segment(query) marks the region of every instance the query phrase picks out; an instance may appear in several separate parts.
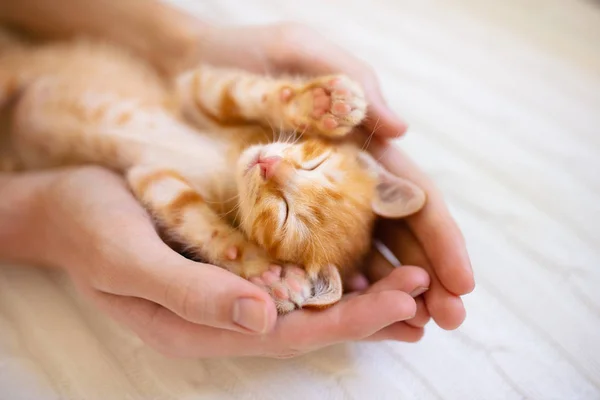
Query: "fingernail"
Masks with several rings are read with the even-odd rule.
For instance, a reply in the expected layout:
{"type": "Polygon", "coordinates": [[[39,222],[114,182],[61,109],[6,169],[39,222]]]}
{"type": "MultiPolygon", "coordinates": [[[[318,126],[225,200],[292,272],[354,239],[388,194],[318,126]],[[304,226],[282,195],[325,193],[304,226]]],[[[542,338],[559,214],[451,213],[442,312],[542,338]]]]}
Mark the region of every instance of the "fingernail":
{"type": "Polygon", "coordinates": [[[260,300],[252,298],[241,298],[236,301],[233,308],[233,321],[238,325],[251,331],[258,333],[262,333],[266,332],[268,320],[266,304],[260,300]]]}
{"type": "Polygon", "coordinates": [[[418,287],[410,293],[411,297],[415,298],[420,295],[426,292],[429,288],[425,287],[418,287]]]}

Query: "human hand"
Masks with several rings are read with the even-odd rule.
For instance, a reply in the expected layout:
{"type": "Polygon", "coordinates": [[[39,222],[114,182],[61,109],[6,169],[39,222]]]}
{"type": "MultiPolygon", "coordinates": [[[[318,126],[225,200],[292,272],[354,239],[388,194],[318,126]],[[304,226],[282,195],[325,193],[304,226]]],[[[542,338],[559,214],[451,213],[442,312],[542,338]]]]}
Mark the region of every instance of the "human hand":
{"type": "Polygon", "coordinates": [[[103,310],[137,334],[143,341],[161,352],[178,357],[205,357],[255,355],[285,357],[303,353],[336,343],[353,340],[389,340],[418,341],[423,333],[422,329],[408,326],[400,322],[413,317],[417,320],[425,318],[416,309],[416,303],[409,293],[420,287],[429,286],[429,277],[423,269],[411,267],[399,269],[361,294],[352,294],[336,305],[324,311],[299,310],[277,319],[275,307],[268,294],[253,284],[218,267],[188,260],[169,248],[157,234],[147,214],[130,193],[122,179],[110,172],[93,167],[63,171],[43,194],[36,242],[42,243],[44,257],[43,262],[65,268],[81,292],[103,310]]]}
{"type": "MultiPolygon", "coordinates": [[[[391,143],[375,139],[369,149],[390,172],[409,179],[426,191],[428,200],[425,206],[420,212],[401,221],[382,220],[378,227],[377,237],[392,250],[401,263],[420,266],[426,269],[431,277],[431,285],[423,296],[417,300],[420,309],[426,304],[426,311],[419,313],[424,315],[428,312],[443,329],[456,329],[465,319],[465,310],[459,296],[469,293],[475,286],[469,259],[461,232],[451,216],[440,193],[426,176],[407,156],[391,143]]],[[[267,26],[230,28],[217,28],[213,35],[208,35],[202,43],[204,58],[214,64],[244,68],[256,72],[294,72],[309,75],[344,73],[363,85],[369,105],[368,113],[363,128],[365,136],[372,134],[380,139],[396,138],[404,134],[407,128],[406,124],[391,111],[383,99],[376,76],[368,65],[304,26],[295,24],[279,24],[267,26]]],[[[372,281],[380,279],[390,273],[392,267],[379,253],[374,253],[368,274],[372,281]]],[[[414,326],[423,326],[428,318],[422,318],[417,321],[406,321],[414,326]]]]}

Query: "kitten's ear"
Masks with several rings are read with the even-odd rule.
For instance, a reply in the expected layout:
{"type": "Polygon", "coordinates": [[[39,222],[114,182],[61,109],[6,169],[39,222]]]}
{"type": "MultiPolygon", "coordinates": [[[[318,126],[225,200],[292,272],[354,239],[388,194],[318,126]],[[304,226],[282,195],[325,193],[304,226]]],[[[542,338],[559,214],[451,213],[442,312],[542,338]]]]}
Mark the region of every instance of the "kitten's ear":
{"type": "Polygon", "coordinates": [[[389,172],[381,165],[369,154],[365,152],[360,152],[358,158],[360,164],[377,176],[378,181],[374,198],[372,202],[372,209],[378,215],[387,218],[401,218],[418,212],[424,205],[426,201],[426,195],[424,191],[413,183],[403,178],[398,177],[389,172]]]}
{"type": "Polygon", "coordinates": [[[302,305],[303,308],[310,308],[323,309],[332,306],[340,300],[343,294],[342,280],[338,269],[334,265],[329,265],[313,277],[311,279],[313,286],[313,296],[306,300],[302,305]]]}

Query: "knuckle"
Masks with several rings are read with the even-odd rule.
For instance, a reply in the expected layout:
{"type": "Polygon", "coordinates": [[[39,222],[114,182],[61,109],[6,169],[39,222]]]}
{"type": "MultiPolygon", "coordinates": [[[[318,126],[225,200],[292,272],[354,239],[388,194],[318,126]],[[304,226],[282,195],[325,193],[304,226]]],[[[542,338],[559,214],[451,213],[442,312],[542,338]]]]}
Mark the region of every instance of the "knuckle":
{"type": "Polygon", "coordinates": [[[207,295],[201,290],[197,289],[201,287],[201,283],[196,279],[189,279],[182,285],[180,280],[167,283],[165,290],[165,297],[167,306],[183,317],[193,322],[200,323],[206,323],[213,313],[208,307],[212,302],[207,301],[207,295]]]}

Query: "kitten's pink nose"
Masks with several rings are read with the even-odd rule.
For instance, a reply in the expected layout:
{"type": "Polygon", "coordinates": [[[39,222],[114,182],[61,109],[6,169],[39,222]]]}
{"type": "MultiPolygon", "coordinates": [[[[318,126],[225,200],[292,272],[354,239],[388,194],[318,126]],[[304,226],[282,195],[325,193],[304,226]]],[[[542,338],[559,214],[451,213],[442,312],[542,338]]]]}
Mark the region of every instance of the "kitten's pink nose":
{"type": "Polygon", "coordinates": [[[274,174],[278,164],[281,162],[282,158],[278,156],[269,156],[271,157],[260,158],[257,162],[260,168],[262,177],[267,180],[271,179],[274,174]]]}

